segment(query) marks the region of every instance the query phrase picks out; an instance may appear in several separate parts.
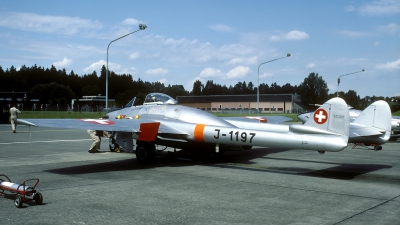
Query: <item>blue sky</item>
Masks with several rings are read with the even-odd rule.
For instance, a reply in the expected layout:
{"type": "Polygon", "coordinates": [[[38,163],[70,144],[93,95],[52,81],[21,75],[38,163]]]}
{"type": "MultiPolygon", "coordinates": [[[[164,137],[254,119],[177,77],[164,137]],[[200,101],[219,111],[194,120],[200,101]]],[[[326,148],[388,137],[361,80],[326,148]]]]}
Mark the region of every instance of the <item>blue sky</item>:
{"type": "Polygon", "coordinates": [[[204,85],[208,79],[222,85],[234,85],[240,81],[252,82],[257,86],[259,76],[260,83],[270,83],[299,85],[311,72],[318,73],[327,83],[331,94],[337,91],[337,77],[365,69],[365,71],[340,78],[339,91],[355,90],[360,97],[371,96],[400,96],[400,0],[388,0],[322,1],[318,0],[242,1],[214,0],[190,1],[179,0],[157,1],[119,1],[45,1],[40,1],[4,1],[0,6],[0,65],[4,70],[14,65],[17,69],[23,65],[30,67],[36,64],[47,69],[53,65],[58,69],[66,69],[68,74],[72,70],[79,75],[89,74],[95,71],[99,72],[102,65],[106,64],[108,43],[113,40],[138,29],[140,23],[147,24],[147,29],[132,34],[111,44],[109,50],[109,69],[119,74],[131,74],[135,80],[139,78],[152,82],[160,81],[166,85],[182,84],[186,90],[191,91],[195,80],[200,80],[204,85]],[[286,56],[288,52],[292,56],[261,65],[258,75],[258,66],[263,62],[286,56]]]}

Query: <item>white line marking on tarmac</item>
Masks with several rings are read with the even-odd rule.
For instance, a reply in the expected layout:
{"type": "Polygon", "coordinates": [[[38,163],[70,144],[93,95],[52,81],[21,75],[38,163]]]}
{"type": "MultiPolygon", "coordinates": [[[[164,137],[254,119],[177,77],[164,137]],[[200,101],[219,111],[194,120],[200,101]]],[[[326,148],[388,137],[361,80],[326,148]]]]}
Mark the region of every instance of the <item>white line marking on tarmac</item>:
{"type": "Polygon", "coordinates": [[[63,142],[73,142],[88,141],[92,139],[76,139],[74,140],[59,140],[43,141],[37,141],[21,142],[14,142],[4,143],[0,143],[0,145],[4,145],[17,144],[21,144],[38,143],[46,143],[63,142]]]}

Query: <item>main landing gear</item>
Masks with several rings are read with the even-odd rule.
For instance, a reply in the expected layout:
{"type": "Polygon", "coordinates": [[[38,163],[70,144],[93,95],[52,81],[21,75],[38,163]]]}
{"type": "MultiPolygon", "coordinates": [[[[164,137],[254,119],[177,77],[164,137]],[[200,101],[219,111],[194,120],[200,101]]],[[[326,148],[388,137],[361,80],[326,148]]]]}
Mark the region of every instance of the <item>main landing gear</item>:
{"type": "Polygon", "coordinates": [[[137,144],[136,151],[136,157],[139,162],[149,162],[154,158],[156,153],[155,148],[155,144],[151,142],[137,141],[136,146],[137,144]]]}

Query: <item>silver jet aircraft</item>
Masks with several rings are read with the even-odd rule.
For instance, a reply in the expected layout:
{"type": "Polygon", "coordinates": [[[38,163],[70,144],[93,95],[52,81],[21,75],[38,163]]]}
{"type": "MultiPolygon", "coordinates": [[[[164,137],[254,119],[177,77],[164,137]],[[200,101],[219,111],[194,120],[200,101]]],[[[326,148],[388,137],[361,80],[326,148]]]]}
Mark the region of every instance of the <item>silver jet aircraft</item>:
{"type": "MultiPolygon", "coordinates": [[[[359,145],[364,146],[374,146],[374,150],[381,150],[382,146],[381,145],[387,142],[390,138],[392,127],[392,121],[390,108],[387,102],[381,100],[373,103],[364,110],[363,111],[350,108],[349,110],[350,122],[349,143],[354,143],[353,148],[359,145]]],[[[312,113],[304,113],[297,116],[300,121],[305,122],[309,119],[312,113]]]]}
{"type": "MultiPolygon", "coordinates": [[[[266,123],[251,123],[251,127],[240,126],[223,119],[201,110],[180,105],[170,96],[160,93],[153,93],[147,95],[143,105],[135,106],[133,100],[123,109],[108,113],[109,119],[19,119],[17,123],[33,126],[63,128],[84,129],[105,130],[116,133],[115,143],[121,146],[125,151],[133,152],[133,139],[136,139],[136,155],[138,161],[149,161],[156,155],[156,146],[165,146],[180,149],[198,150],[206,152],[211,151],[218,154],[227,151],[249,149],[253,146],[291,148],[310,150],[316,150],[322,152],[328,151],[337,152],[342,150],[347,146],[349,130],[349,114],[347,105],[342,98],[333,98],[322,105],[313,115],[313,119],[308,120],[304,125],[299,124],[285,125],[275,125],[279,131],[270,131],[264,128],[266,123]]],[[[110,145],[111,151],[114,146],[110,145]]]]}

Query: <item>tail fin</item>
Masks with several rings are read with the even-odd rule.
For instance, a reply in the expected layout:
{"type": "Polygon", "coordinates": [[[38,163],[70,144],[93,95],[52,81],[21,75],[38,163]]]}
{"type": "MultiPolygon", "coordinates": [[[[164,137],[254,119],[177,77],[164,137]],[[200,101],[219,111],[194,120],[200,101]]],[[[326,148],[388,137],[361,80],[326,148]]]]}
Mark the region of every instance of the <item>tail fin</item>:
{"type": "Polygon", "coordinates": [[[391,111],[389,106],[388,103],[382,100],[380,100],[375,102],[369,106],[359,114],[359,116],[355,119],[353,123],[375,128],[378,129],[386,131],[390,131],[391,129],[391,111]]]}
{"type": "Polygon", "coordinates": [[[304,126],[314,127],[327,132],[328,133],[332,133],[337,134],[343,137],[343,139],[347,144],[349,133],[349,125],[350,121],[349,116],[348,107],[345,101],[340,98],[336,97],[329,100],[319,107],[315,112],[311,114],[310,118],[305,122],[304,126]]]}
{"type": "Polygon", "coordinates": [[[134,106],[136,101],[136,97],[134,97],[131,101],[126,104],[125,108],[134,106]]]}

